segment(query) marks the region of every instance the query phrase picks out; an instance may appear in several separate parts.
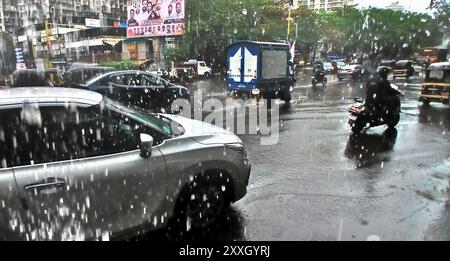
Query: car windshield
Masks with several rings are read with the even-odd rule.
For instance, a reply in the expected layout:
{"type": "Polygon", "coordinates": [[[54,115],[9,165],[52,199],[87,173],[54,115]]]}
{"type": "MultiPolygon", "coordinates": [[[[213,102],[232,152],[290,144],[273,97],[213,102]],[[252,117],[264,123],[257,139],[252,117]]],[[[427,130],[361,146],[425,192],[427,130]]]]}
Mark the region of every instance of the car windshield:
{"type": "Polygon", "coordinates": [[[171,124],[156,117],[152,115],[144,110],[137,107],[131,108],[133,107],[127,107],[121,104],[110,99],[105,97],[102,102],[107,108],[118,112],[146,125],[163,134],[167,137],[171,137],[173,134],[171,124]]]}
{"type": "Polygon", "coordinates": [[[99,74],[101,75],[97,75],[93,77],[86,81],[86,85],[90,85],[96,82],[106,76],[103,74],[99,74]]]}

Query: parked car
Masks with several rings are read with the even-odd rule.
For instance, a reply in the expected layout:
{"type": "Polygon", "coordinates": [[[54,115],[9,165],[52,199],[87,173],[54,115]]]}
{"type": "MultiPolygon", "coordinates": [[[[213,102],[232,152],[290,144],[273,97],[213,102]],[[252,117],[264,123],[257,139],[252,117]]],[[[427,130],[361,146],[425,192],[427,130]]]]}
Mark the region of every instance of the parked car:
{"type": "Polygon", "coordinates": [[[90,67],[80,67],[73,69],[71,69],[64,74],[64,80],[65,86],[70,87],[75,87],[86,82],[91,79],[99,75],[109,72],[114,71],[115,69],[111,67],[110,67],[88,66],[90,67]]]}
{"type": "Polygon", "coordinates": [[[143,110],[127,107],[100,94],[90,91],[71,88],[15,88],[0,90],[0,132],[3,136],[0,140],[0,240],[77,240],[122,237],[124,233],[130,233],[144,229],[153,230],[166,226],[170,221],[184,229],[202,229],[214,223],[228,205],[245,196],[251,168],[246,151],[239,137],[219,127],[179,116],[147,113],[143,110]]]}
{"type": "Polygon", "coordinates": [[[18,70],[13,73],[13,78],[12,87],[28,87],[35,86],[33,87],[44,86],[54,86],[59,87],[64,85],[64,80],[62,75],[60,71],[56,69],[47,69],[43,70],[33,69],[24,69],[22,70],[18,70]]]}
{"type": "Polygon", "coordinates": [[[351,79],[357,81],[367,80],[370,76],[370,72],[367,69],[367,68],[360,64],[350,64],[352,65],[347,65],[338,69],[337,73],[337,77],[339,81],[341,81],[346,78],[351,79]]]}
{"type": "Polygon", "coordinates": [[[85,83],[81,87],[98,92],[106,96],[119,101],[129,106],[137,106],[149,111],[160,112],[172,112],[171,109],[172,102],[178,99],[185,99],[190,101],[190,91],[185,87],[174,84],[158,76],[148,72],[142,71],[116,71],[107,73],[94,78],[85,83]]]}

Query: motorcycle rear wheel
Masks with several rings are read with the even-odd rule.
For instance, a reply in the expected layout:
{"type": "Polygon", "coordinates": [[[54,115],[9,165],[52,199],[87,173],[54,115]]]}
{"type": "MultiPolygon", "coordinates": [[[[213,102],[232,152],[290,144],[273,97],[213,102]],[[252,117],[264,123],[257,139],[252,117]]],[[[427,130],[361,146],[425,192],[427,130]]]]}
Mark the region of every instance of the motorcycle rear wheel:
{"type": "Polygon", "coordinates": [[[352,132],[356,134],[361,132],[364,128],[365,127],[365,123],[361,121],[357,120],[358,121],[355,121],[351,127],[352,132]]]}
{"type": "Polygon", "coordinates": [[[389,123],[387,124],[389,128],[393,128],[399,123],[400,119],[400,115],[398,114],[396,115],[391,118],[389,123]]]}

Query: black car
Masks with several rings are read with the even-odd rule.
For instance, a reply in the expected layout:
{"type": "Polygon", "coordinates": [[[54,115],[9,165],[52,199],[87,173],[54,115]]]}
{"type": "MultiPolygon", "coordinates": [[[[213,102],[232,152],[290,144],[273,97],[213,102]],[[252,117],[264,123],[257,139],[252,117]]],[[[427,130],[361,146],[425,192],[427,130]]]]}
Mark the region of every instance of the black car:
{"type": "Polygon", "coordinates": [[[102,94],[129,106],[136,106],[154,112],[172,112],[171,107],[174,100],[181,99],[185,99],[190,102],[190,91],[185,87],[173,84],[166,80],[156,75],[142,71],[129,71],[120,71],[110,72],[93,78],[84,84],[79,86],[102,94]]]}
{"type": "Polygon", "coordinates": [[[25,69],[21,70],[18,70],[13,73],[13,78],[12,87],[31,87],[29,86],[38,87],[46,87],[50,86],[55,87],[60,87],[64,85],[64,81],[62,76],[59,70],[55,69],[46,69],[42,70],[36,69],[25,69]]]}
{"type": "Polygon", "coordinates": [[[75,87],[80,84],[82,84],[95,77],[99,75],[104,74],[108,72],[114,71],[115,69],[111,67],[86,66],[88,67],[80,67],[72,69],[71,69],[64,74],[64,80],[65,86],[70,87],[75,87]]]}

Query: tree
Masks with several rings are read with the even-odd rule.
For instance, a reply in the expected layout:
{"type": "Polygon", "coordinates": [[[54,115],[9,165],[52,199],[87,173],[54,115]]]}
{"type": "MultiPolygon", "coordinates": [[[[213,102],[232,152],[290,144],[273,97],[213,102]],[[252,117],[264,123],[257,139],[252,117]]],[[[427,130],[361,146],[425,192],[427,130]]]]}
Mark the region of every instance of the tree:
{"type": "Polygon", "coordinates": [[[274,4],[267,0],[224,0],[220,1],[214,0],[204,0],[200,1],[186,1],[186,19],[187,23],[185,35],[182,38],[181,45],[173,49],[167,49],[165,55],[168,60],[176,60],[190,58],[201,58],[208,62],[213,62],[221,66],[225,66],[225,47],[232,42],[239,40],[246,40],[271,41],[276,39],[285,37],[286,27],[285,17],[283,17],[283,6],[280,4],[274,4]]]}

